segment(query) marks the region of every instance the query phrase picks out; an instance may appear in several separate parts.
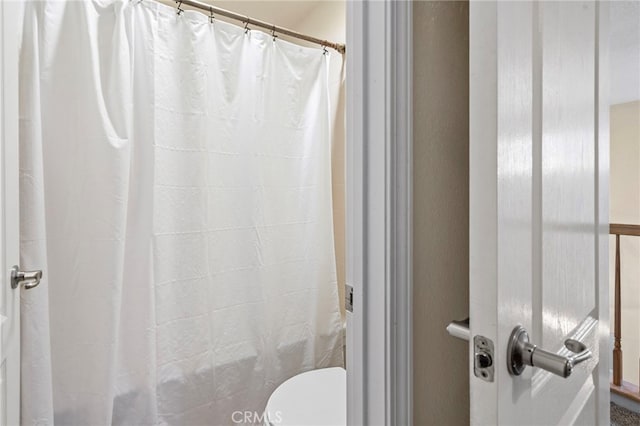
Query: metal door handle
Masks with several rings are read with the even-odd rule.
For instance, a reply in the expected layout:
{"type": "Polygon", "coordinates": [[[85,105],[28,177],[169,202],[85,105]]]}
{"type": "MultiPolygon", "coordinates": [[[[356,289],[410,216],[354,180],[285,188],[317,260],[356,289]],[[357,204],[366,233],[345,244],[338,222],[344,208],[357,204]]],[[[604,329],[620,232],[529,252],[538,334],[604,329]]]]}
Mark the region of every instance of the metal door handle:
{"type": "Polygon", "coordinates": [[[517,326],[513,331],[509,340],[507,351],[508,369],[509,373],[516,376],[521,375],[527,365],[541,368],[552,373],[565,378],[570,376],[575,366],[591,358],[592,354],[583,343],[573,339],[567,339],[564,346],[570,351],[574,353],[574,355],[567,357],[544,350],[529,342],[529,336],[526,330],[521,326],[517,326]]]}
{"type": "Polygon", "coordinates": [[[17,265],[11,269],[11,285],[12,289],[16,289],[19,285],[24,284],[24,288],[28,290],[38,286],[42,277],[42,270],[32,271],[21,271],[17,265]]]}
{"type": "Polygon", "coordinates": [[[452,336],[466,341],[470,341],[470,331],[469,326],[470,322],[469,318],[464,319],[466,320],[453,321],[447,325],[446,329],[448,333],[452,336]]]}

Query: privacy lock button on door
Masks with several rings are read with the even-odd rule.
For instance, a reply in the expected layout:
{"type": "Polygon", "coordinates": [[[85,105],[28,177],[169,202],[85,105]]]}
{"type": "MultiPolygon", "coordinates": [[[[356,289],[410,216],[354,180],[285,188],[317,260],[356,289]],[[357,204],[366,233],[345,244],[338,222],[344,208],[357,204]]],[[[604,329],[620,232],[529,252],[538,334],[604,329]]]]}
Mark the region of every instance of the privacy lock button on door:
{"type": "Polygon", "coordinates": [[[21,271],[18,266],[14,266],[11,270],[11,285],[12,289],[16,289],[18,287],[22,284],[24,284],[24,288],[27,290],[38,286],[42,277],[42,270],[32,271],[21,271]]]}
{"type": "Polygon", "coordinates": [[[517,326],[513,331],[509,340],[507,351],[508,369],[510,374],[517,376],[521,374],[527,365],[541,368],[552,373],[565,378],[570,376],[575,366],[591,358],[592,354],[583,343],[573,339],[567,339],[564,346],[570,351],[574,353],[574,355],[567,357],[544,350],[529,342],[529,336],[526,330],[521,326],[517,326]]]}

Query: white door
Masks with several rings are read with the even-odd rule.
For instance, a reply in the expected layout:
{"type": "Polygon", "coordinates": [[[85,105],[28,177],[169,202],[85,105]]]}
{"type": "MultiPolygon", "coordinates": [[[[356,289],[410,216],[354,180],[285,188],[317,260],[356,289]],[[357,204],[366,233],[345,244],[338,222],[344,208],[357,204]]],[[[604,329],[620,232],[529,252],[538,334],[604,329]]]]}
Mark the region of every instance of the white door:
{"type": "Polygon", "coordinates": [[[472,2],[470,11],[470,361],[471,422],[475,425],[538,425],[609,424],[608,387],[608,183],[608,108],[606,96],[607,18],[606,2],[472,2]],[[517,325],[528,333],[529,345],[523,332],[511,337],[517,325]],[[509,354],[510,340],[514,355],[509,354]]]}
{"type": "Polygon", "coordinates": [[[18,20],[16,18],[16,2],[0,2],[0,139],[0,287],[0,425],[19,425],[20,407],[20,289],[11,289],[10,269],[19,262],[18,169],[18,20]]]}

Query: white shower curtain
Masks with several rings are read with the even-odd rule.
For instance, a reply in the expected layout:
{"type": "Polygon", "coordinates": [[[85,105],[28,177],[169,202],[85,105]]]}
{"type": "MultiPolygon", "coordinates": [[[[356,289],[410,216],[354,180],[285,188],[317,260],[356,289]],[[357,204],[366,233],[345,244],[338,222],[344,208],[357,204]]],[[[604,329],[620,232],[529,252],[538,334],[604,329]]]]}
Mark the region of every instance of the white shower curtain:
{"type": "Polygon", "coordinates": [[[342,330],[336,281],[331,200],[329,100],[327,86],[327,58],[320,49],[302,47],[216,20],[194,11],[177,16],[174,8],[150,1],[34,2],[27,4],[21,66],[21,261],[24,268],[43,268],[45,278],[39,288],[23,293],[22,425],[232,425],[233,411],[261,412],[270,393],[287,378],[305,370],[342,364],[342,330]]]}

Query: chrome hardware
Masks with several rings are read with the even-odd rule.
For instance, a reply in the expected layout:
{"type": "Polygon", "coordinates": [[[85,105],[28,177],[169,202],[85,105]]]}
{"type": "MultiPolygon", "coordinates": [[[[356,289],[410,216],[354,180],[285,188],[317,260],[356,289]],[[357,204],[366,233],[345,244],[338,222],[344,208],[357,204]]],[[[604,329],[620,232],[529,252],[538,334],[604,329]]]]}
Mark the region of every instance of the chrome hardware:
{"type": "Polygon", "coordinates": [[[353,312],[353,288],[352,286],[347,284],[345,289],[345,307],[346,311],[351,312],[353,312]]]}
{"type": "Polygon", "coordinates": [[[482,380],[489,382],[494,382],[494,345],[492,341],[486,337],[478,335],[474,336],[474,375],[482,380]]]}
{"type": "MultiPolygon", "coordinates": [[[[494,382],[494,345],[491,339],[479,335],[473,337],[474,347],[474,375],[482,380],[489,382],[494,382]]],[[[463,320],[453,321],[447,325],[446,330],[452,336],[465,341],[469,341],[471,336],[469,327],[471,319],[467,318],[463,320]]]]}
{"type": "Polygon", "coordinates": [[[11,285],[12,289],[16,289],[19,285],[24,284],[24,288],[28,290],[38,286],[42,277],[42,270],[32,271],[21,271],[18,266],[13,266],[11,270],[11,285]]]}
{"type": "Polygon", "coordinates": [[[522,373],[527,365],[540,368],[562,377],[566,378],[570,376],[575,366],[591,358],[592,354],[583,343],[573,339],[567,339],[564,346],[575,355],[567,357],[546,351],[529,342],[529,336],[526,330],[521,326],[517,326],[513,331],[510,337],[507,350],[508,371],[512,375],[518,376],[522,373]]]}
{"type": "Polygon", "coordinates": [[[469,318],[464,319],[466,320],[453,321],[447,325],[446,329],[448,333],[452,336],[466,341],[470,341],[469,318]]]}

